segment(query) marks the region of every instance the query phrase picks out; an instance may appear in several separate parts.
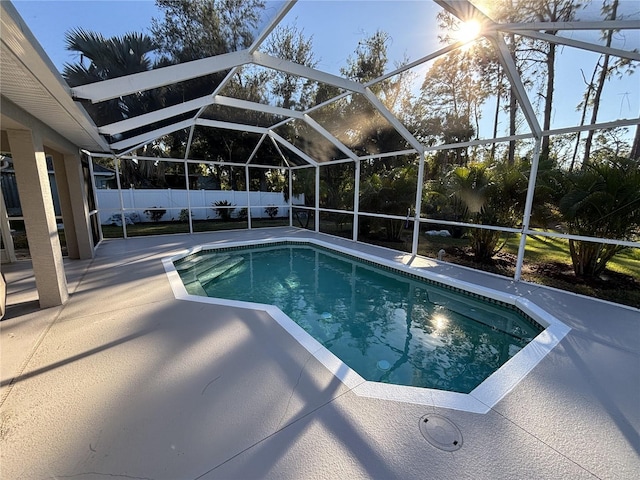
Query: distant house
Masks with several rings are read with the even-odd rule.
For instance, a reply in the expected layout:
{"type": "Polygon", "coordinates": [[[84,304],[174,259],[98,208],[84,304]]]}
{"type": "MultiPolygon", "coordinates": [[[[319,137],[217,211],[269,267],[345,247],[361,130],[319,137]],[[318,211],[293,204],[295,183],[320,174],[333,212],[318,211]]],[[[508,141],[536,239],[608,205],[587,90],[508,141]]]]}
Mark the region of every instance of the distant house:
{"type": "Polygon", "coordinates": [[[116,172],[108,168],[100,165],[94,162],[93,166],[93,170],[95,181],[95,187],[98,189],[117,189],[116,172]]]}
{"type": "MultiPolygon", "coordinates": [[[[2,155],[2,159],[0,163],[0,186],[7,210],[8,217],[21,217],[22,213],[12,158],[7,155],[2,155]]],[[[117,188],[115,176],[115,171],[105,167],[94,164],[94,173],[96,188],[103,189],[117,188]]],[[[58,192],[56,183],[52,157],[46,156],[47,167],[54,206],[56,216],[61,216],[61,212],[58,192]]]]}

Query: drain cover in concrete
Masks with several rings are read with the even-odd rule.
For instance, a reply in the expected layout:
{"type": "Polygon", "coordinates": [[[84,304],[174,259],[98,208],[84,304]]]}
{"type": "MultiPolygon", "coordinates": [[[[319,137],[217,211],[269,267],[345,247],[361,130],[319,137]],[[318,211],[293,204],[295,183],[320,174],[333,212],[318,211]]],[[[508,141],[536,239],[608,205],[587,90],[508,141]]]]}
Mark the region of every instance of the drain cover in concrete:
{"type": "Polygon", "coordinates": [[[429,414],[421,417],[419,427],[422,434],[428,442],[437,448],[447,451],[455,451],[461,448],[462,444],[462,436],[460,431],[456,425],[448,419],[442,416],[435,414],[429,414]]]}

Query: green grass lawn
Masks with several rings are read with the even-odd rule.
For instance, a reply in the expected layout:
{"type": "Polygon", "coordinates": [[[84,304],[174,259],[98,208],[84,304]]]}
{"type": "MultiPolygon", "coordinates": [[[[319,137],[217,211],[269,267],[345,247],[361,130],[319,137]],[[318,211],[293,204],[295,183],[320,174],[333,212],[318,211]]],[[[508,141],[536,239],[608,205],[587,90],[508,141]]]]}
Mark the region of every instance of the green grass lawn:
{"type": "MultiPolygon", "coordinates": [[[[569,252],[569,245],[568,240],[541,236],[528,236],[525,252],[525,262],[532,263],[561,263],[571,266],[571,260],[569,252]]],[[[607,265],[607,269],[611,271],[631,276],[640,280],[640,249],[629,248],[614,257],[607,265]]],[[[517,255],[520,239],[520,235],[509,238],[505,247],[505,251],[517,255]]]]}
{"type": "MultiPolygon", "coordinates": [[[[149,222],[131,225],[127,225],[127,237],[189,233],[189,224],[185,222],[149,222]]],[[[234,219],[229,221],[217,220],[209,220],[193,221],[193,232],[207,232],[237,229],[244,229],[248,228],[248,222],[245,220],[238,220],[234,219]]],[[[279,217],[273,219],[269,218],[257,219],[252,219],[252,228],[259,228],[281,226],[289,226],[289,218],[279,217]]],[[[111,225],[102,225],[103,238],[124,238],[123,228],[119,226],[111,225]]]]}
{"type": "MultiPolygon", "coordinates": [[[[522,272],[523,280],[640,308],[640,248],[628,248],[608,262],[606,272],[595,282],[577,278],[574,273],[569,250],[568,240],[539,236],[528,236],[522,272]]],[[[426,256],[436,257],[439,249],[444,249],[447,253],[445,260],[507,276],[514,276],[515,266],[520,239],[520,235],[509,235],[504,246],[491,264],[480,264],[474,261],[473,256],[468,251],[469,243],[467,239],[455,239],[447,237],[421,237],[419,253],[426,256]]]]}
{"type": "MultiPolygon", "coordinates": [[[[567,240],[540,236],[528,236],[522,273],[522,278],[527,281],[628,305],[640,308],[640,249],[627,249],[614,257],[607,265],[607,270],[600,281],[589,282],[576,278],[572,265],[567,240]]],[[[507,241],[492,263],[477,263],[470,252],[468,239],[447,237],[420,235],[418,254],[435,259],[441,249],[445,250],[445,261],[510,277],[514,275],[520,236],[513,234],[503,239],[507,241]]],[[[407,230],[404,242],[389,242],[376,238],[359,237],[360,241],[375,244],[406,252],[411,247],[411,232],[407,230]]],[[[322,232],[342,236],[339,231],[332,231],[331,226],[328,222],[322,232]]]]}

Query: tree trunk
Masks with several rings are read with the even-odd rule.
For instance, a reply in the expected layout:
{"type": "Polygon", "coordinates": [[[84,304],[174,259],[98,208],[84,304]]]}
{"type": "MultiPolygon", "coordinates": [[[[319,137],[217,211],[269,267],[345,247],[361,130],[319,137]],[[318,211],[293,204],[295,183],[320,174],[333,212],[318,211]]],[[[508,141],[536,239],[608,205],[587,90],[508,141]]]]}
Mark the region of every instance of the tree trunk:
{"type": "MultiPolygon", "coordinates": [[[[513,87],[510,88],[509,111],[509,135],[512,136],[516,134],[516,125],[517,103],[513,87]]],[[[508,154],[508,158],[507,160],[509,164],[514,164],[515,160],[515,155],[516,141],[512,139],[509,143],[508,154]]],[[[514,61],[516,61],[515,50],[515,38],[514,34],[508,34],[509,42],[509,50],[514,61]]]]}
{"type": "Polygon", "coordinates": [[[601,244],[585,241],[569,240],[570,253],[575,274],[577,277],[594,279],[599,277],[605,270],[608,262],[616,255],[621,252],[624,248],[617,245],[601,244]]]}
{"type": "MultiPolygon", "coordinates": [[[[554,43],[549,43],[549,50],[546,61],[547,67],[547,83],[545,97],[545,101],[543,125],[543,130],[550,130],[550,126],[552,113],[553,97],[555,78],[555,59],[556,47],[554,43]]],[[[547,135],[542,138],[540,158],[545,160],[549,158],[550,148],[550,137],[547,135]]]]}
{"type": "MultiPolygon", "coordinates": [[[[583,79],[587,85],[587,91],[585,94],[583,107],[580,122],[580,126],[583,126],[585,121],[587,112],[589,105],[591,96],[593,89],[593,83],[597,74],[598,64],[597,64],[593,71],[592,76],[590,82],[587,83],[583,72],[583,79]]],[[[577,157],[578,150],[582,132],[578,131],[576,141],[572,158],[569,168],[569,172],[572,172],[575,165],[575,161],[577,157]]]]}
{"type": "MultiPolygon", "coordinates": [[[[597,117],[601,95],[609,72],[609,55],[605,53],[602,67],[600,73],[595,95],[590,125],[597,123],[597,117]]],[[[588,163],[594,135],[594,130],[589,130],[585,144],[585,150],[582,168],[583,170],[588,163]]],[[[611,18],[608,20],[615,20],[617,14],[618,0],[614,0],[612,7],[611,18]]],[[[606,37],[606,46],[610,47],[612,42],[613,30],[608,30],[606,37]]]]}
{"type": "Polygon", "coordinates": [[[630,154],[630,158],[633,160],[640,160],[640,123],[638,126],[637,124],[635,136],[632,144],[632,148],[630,154]]]}
{"type": "MultiPolygon", "coordinates": [[[[509,135],[512,136],[516,134],[516,123],[517,103],[515,95],[512,88],[510,93],[509,118],[509,135]]],[[[512,165],[515,161],[515,153],[516,141],[512,139],[509,143],[508,156],[508,164],[512,165]]]]}
{"type": "MultiPolygon", "coordinates": [[[[498,127],[499,113],[501,104],[502,90],[502,72],[499,72],[497,80],[498,83],[497,88],[497,92],[496,107],[495,111],[494,118],[493,139],[497,138],[498,127]]],[[[493,143],[491,149],[490,157],[492,162],[495,160],[496,143],[493,143]]]]}

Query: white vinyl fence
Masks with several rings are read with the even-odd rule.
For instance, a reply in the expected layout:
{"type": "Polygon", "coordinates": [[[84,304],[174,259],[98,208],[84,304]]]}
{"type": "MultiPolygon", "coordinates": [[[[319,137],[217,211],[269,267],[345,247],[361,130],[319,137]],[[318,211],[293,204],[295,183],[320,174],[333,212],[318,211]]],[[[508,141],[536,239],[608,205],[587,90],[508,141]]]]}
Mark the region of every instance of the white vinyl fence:
{"type": "MultiPolygon", "coordinates": [[[[265,207],[274,206],[278,208],[277,217],[285,217],[289,215],[289,206],[281,192],[259,192],[203,190],[147,189],[122,189],[122,206],[118,189],[97,189],[96,194],[101,224],[117,223],[121,222],[120,212],[123,207],[126,218],[133,223],[150,221],[150,217],[143,211],[151,209],[165,209],[166,212],[159,221],[166,221],[179,220],[182,211],[190,207],[193,220],[219,219],[214,202],[227,201],[233,206],[228,209],[233,210],[231,216],[235,219],[242,208],[250,209],[251,218],[266,218],[270,216],[265,212],[265,207]]],[[[292,198],[294,204],[304,204],[303,196],[292,198]]]]}

